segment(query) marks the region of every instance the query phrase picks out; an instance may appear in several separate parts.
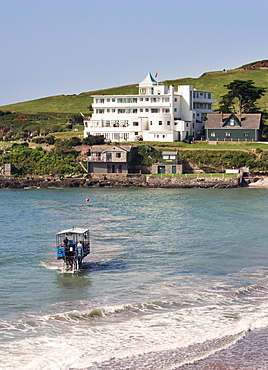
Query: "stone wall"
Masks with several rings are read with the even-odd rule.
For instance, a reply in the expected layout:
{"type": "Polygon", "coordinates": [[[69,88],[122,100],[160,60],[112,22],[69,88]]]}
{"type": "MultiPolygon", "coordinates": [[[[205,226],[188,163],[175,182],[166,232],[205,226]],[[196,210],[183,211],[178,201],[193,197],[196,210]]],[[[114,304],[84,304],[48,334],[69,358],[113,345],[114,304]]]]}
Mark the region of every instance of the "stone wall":
{"type": "Polygon", "coordinates": [[[213,178],[201,177],[197,178],[185,177],[147,177],[147,183],[149,187],[160,188],[233,188],[241,186],[238,178],[213,178]]]}

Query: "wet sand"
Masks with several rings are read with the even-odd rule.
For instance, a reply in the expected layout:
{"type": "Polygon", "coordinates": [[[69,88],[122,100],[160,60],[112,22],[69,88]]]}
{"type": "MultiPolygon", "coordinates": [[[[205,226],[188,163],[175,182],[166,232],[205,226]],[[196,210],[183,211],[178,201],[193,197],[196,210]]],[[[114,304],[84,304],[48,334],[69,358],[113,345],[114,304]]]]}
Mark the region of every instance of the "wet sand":
{"type": "Polygon", "coordinates": [[[192,364],[185,365],[172,369],[175,370],[238,370],[261,370],[268,369],[268,328],[261,329],[250,331],[239,341],[228,348],[220,351],[202,360],[197,361],[192,364]]]}

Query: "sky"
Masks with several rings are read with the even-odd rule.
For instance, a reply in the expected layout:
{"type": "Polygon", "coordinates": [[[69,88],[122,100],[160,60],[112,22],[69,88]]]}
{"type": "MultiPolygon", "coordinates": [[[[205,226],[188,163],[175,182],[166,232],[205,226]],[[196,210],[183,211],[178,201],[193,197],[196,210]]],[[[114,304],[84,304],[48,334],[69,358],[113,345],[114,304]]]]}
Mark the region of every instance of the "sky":
{"type": "Polygon", "coordinates": [[[0,0],[1,19],[0,24],[0,106],[45,97],[64,94],[74,94],[112,87],[138,83],[144,79],[149,71],[154,75],[157,71],[159,81],[189,77],[199,77],[203,72],[235,68],[248,63],[268,58],[267,33],[268,0],[91,0],[0,0]]]}

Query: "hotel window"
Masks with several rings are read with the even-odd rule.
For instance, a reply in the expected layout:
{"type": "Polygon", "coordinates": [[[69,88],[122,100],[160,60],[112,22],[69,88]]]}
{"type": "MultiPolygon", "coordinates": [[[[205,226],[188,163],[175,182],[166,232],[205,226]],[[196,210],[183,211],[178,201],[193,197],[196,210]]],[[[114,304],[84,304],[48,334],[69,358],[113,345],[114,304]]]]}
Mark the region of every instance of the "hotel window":
{"type": "Polygon", "coordinates": [[[162,121],[159,121],[159,125],[162,125],[162,121]]]}
{"type": "Polygon", "coordinates": [[[245,132],[244,135],[244,137],[249,137],[249,132],[245,132]]]}
{"type": "Polygon", "coordinates": [[[177,108],[174,108],[174,112],[177,112],[177,108]]]}
{"type": "Polygon", "coordinates": [[[107,98],[107,102],[110,102],[110,98],[107,98]]]}
{"type": "Polygon", "coordinates": [[[146,107],[145,112],[149,112],[149,109],[147,108],[146,107]]]}
{"type": "Polygon", "coordinates": [[[165,135],[162,135],[163,138],[165,138],[165,135]]]}
{"type": "Polygon", "coordinates": [[[141,107],[140,112],[143,112],[143,109],[141,107]]]}
{"type": "Polygon", "coordinates": [[[133,126],[139,126],[139,122],[133,122],[133,126]]]}
{"type": "Polygon", "coordinates": [[[174,101],[177,102],[177,98],[175,98],[174,101]]]}
{"type": "Polygon", "coordinates": [[[145,98],[145,101],[149,101],[149,98],[145,98]]]}
{"type": "Polygon", "coordinates": [[[151,111],[151,113],[159,113],[159,109],[155,108],[152,108],[151,111]]]}
{"type": "Polygon", "coordinates": [[[115,98],[112,98],[112,102],[115,102],[115,98]]]}
{"type": "Polygon", "coordinates": [[[112,109],[112,113],[115,113],[116,110],[114,109],[112,109]]]}
{"type": "Polygon", "coordinates": [[[134,135],[137,136],[138,134],[138,132],[135,132],[134,135]]]}
{"type": "Polygon", "coordinates": [[[140,98],[141,103],[143,100],[143,98],[140,98]]]}
{"type": "Polygon", "coordinates": [[[104,99],[100,99],[100,103],[104,103],[104,99]]]}
{"type": "Polygon", "coordinates": [[[225,135],[227,137],[231,137],[231,133],[230,132],[226,132],[225,135]]]}
{"type": "Polygon", "coordinates": [[[104,109],[96,109],[96,113],[99,114],[103,114],[104,113],[104,109]]]}
{"type": "Polygon", "coordinates": [[[216,137],[216,133],[215,132],[211,132],[211,137],[216,137]]]}
{"type": "Polygon", "coordinates": [[[167,121],[167,125],[170,125],[170,121],[167,121]]]}
{"type": "Polygon", "coordinates": [[[208,93],[208,99],[211,99],[211,93],[208,93]]]}
{"type": "Polygon", "coordinates": [[[127,101],[129,103],[137,103],[137,98],[128,98],[127,101]]]}
{"type": "Polygon", "coordinates": [[[150,125],[154,124],[152,123],[154,122],[150,121],[150,125]]]}
{"type": "Polygon", "coordinates": [[[146,89],[144,88],[140,88],[140,94],[146,94],[146,89]]]}
{"type": "Polygon", "coordinates": [[[95,103],[98,103],[98,99],[96,97],[95,99],[95,103]]]}
{"type": "Polygon", "coordinates": [[[107,109],[107,113],[110,113],[110,109],[107,109]]]}
{"type": "Polygon", "coordinates": [[[118,109],[118,113],[121,114],[121,113],[125,113],[125,109],[118,109]]]}

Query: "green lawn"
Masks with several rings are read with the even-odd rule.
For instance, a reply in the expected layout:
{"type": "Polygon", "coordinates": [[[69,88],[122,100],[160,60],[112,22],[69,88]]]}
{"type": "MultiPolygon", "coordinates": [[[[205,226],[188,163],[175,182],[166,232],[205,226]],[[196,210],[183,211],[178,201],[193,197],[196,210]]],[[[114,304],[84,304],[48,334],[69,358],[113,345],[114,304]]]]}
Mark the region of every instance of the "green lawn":
{"type": "Polygon", "coordinates": [[[206,141],[201,141],[193,144],[189,144],[182,142],[165,143],[153,142],[136,142],[131,144],[136,146],[141,145],[151,145],[156,147],[162,150],[175,150],[173,151],[182,150],[245,150],[250,151],[254,150],[254,151],[258,148],[264,150],[268,150],[268,144],[262,143],[252,142],[248,143],[244,142],[220,142],[216,145],[211,145],[206,141]]]}

